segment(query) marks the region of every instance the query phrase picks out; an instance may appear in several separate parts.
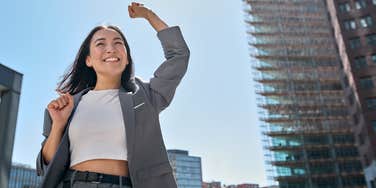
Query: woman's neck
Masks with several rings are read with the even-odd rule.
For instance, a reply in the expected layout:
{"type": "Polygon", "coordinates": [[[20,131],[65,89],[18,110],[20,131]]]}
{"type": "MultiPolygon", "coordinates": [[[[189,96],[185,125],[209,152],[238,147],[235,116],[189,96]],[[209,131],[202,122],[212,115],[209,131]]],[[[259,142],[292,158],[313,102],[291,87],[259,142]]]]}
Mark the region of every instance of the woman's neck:
{"type": "Polygon", "coordinates": [[[95,87],[93,90],[98,90],[115,89],[119,89],[121,85],[121,77],[119,78],[104,78],[99,77],[97,80],[95,87]]]}

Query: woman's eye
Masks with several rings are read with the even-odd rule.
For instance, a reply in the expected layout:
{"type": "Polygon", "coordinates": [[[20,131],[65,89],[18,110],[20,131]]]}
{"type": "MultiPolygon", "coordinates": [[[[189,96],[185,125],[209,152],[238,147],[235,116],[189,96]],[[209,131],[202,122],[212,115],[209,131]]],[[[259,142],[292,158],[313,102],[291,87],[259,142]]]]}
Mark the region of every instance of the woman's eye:
{"type": "Polygon", "coordinates": [[[119,44],[123,45],[123,43],[121,42],[117,42],[114,44],[119,44]]]}
{"type": "Polygon", "coordinates": [[[101,46],[105,44],[101,43],[97,43],[96,47],[97,46],[101,46]]]}

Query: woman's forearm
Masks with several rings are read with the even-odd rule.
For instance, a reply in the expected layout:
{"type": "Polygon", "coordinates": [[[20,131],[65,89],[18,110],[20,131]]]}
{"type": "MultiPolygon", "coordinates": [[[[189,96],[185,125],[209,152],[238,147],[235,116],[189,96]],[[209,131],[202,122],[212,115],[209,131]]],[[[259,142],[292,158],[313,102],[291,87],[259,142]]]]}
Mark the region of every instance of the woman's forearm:
{"type": "Polygon", "coordinates": [[[56,152],[59,144],[60,144],[62,138],[63,132],[62,130],[59,130],[56,128],[53,127],[58,127],[53,125],[52,124],[53,129],[52,127],[50,134],[47,139],[45,144],[44,145],[42,150],[42,154],[45,164],[49,164],[56,152]]]}
{"type": "Polygon", "coordinates": [[[151,10],[149,10],[146,17],[145,17],[155,30],[158,32],[166,28],[168,28],[168,25],[162,20],[151,10]]]}

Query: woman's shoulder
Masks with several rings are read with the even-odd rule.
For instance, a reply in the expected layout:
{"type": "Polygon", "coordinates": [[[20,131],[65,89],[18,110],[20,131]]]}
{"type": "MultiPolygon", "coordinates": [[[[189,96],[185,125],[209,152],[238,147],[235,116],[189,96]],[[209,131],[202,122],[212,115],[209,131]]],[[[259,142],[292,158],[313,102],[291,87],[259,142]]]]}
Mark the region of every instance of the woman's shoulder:
{"type": "MultiPolygon", "coordinates": [[[[144,80],[140,77],[136,77],[135,75],[134,80],[135,78],[135,83],[137,86],[137,90],[143,90],[147,95],[148,97],[149,95],[149,82],[144,80]]],[[[137,91],[136,92],[137,94],[137,91]]]]}
{"type": "Polygon", "coordinates": [[[133,78],[135,79],[135,83],[138,85],[147,85],[149,82],[140,77],[136,76],[133,78]]]}

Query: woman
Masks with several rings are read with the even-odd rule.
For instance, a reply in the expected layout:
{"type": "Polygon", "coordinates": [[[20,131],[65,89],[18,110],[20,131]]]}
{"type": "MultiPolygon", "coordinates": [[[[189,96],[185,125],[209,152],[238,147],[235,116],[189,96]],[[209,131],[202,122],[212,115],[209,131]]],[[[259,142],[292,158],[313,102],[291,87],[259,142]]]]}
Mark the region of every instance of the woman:
{"type": "Polygon", "coordinates": [[[176,89],[186,71],[189,58],[189,50],[183,38],[179,27],[168,27],[155,13],[138,3],[133,3],[128,7],[129,17],[134,18],[145,18],[156,31],[163,48],[166,60],[160,65],[149,82],[144,82],[134,76],[133,69],[133,64],[128,44],[122,32],[116,26],[98,26],[92,30],[82,44],[70,71],[63,78],[58,87],[60,97],[50,102],[45,111],[43,134],[46,138],[42,143],[42,148],[37,159],[37,174],[43,176],[41,188],[62,187],[84,188],[95,187],[126,187],[147,188],[152,187],[177,188],[168,159],[159,124],[159,113],[169,105],[174,95],[176,89]]]}

